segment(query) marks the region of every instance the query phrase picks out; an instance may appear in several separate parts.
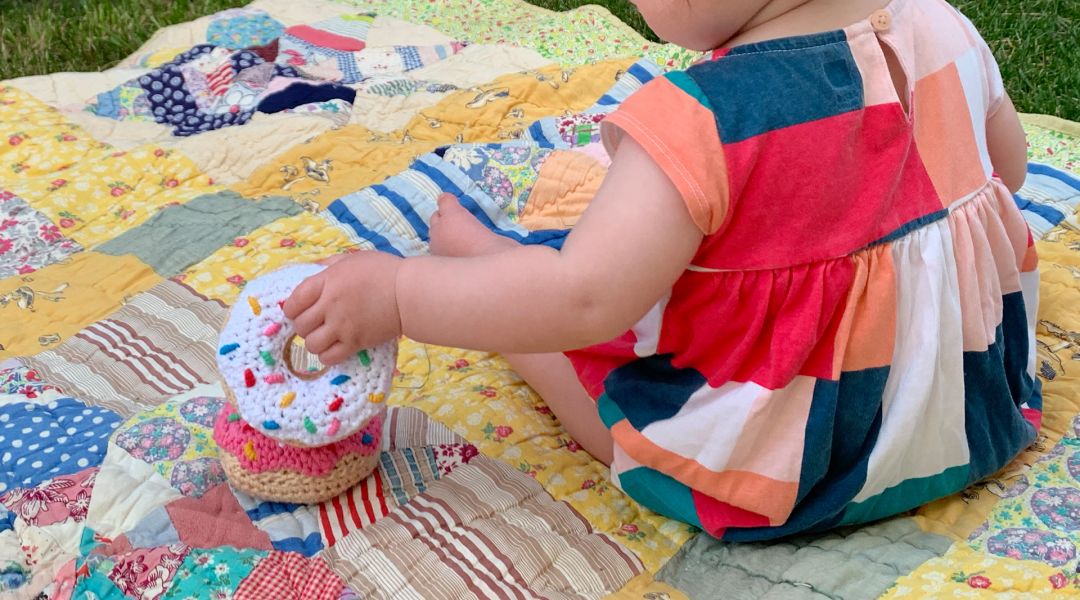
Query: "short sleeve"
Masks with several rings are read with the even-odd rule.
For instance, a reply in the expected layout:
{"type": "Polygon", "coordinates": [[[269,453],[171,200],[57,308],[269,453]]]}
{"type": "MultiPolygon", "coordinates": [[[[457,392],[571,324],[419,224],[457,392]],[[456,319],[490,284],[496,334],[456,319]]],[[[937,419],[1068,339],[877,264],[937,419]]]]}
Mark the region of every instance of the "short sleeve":
{"type": "Polygon", "coordinates": [[[975,45],[987,84],[988,99],[987,120],[997,112],[1006,96],[1004,84],[999,65],[990,48],[972,22],[964,15],[957,11],[970,39],[975,45]]]}
{"type": "Polygon", "coordinates": [[[705,235],[715,234],[725,222],[729,206],[729,185],[724,152],[713,111],[701,90],[684,72],[674,72],[653,80],[632,95],[601,124],[602,140],[612,156],[622,136],[629,135],[642,146],[678,189],[694,222],[705,235]]]}

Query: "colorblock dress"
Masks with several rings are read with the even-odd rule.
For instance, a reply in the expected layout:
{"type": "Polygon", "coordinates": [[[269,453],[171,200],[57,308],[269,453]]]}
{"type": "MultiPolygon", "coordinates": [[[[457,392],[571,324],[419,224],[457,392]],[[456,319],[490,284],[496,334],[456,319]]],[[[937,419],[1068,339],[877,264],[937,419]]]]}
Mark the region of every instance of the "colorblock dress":
{"type": "Polygon", "coordinates": [[[568,354],[616,441],[612,473],[619,486],[643,505],[730,541],[762,540],[884,518],[951,494],[1005,466],[1035,438],[1041,414],[1040,384],[1034,374],[1037,260],[1027,226],[1009,191],[994,174],[986,143],[986,122],[1004,99],[1002,82],[991,52],[968,20],[941,0],[897,0],[868,19],[836,31],[752,44],[715,52],[709,60],[652,81],[628,99],[602,126],[609,149],[625,134],[639,142],[674,182],[705,238],[691,265],[666,296],[633,329],[614,341],[568,354]],[[907,110],[888,71],[884,45],[897,56],[908,82],[907,110]]]}

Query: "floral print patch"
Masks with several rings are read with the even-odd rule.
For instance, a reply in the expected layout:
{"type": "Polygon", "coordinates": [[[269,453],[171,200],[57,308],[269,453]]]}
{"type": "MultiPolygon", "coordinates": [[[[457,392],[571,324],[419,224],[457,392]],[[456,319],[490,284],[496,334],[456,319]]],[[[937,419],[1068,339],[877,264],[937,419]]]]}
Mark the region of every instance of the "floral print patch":
{"type": "Polygon", "coordinates": [[[54,478],[31,488],[17,489],[0,496],[0,503],[27,525],[42,527],[70,520],[77,523],[85,520],[98,469],[94,467],[68,476],[54,478]]]}
{"type": "Polygon", "coordinates": [[[468,464],[472,459],[479,454],[479,450],[473,444],[465,443],[456,443],[452,444],[441,444],[433,448],[440,477],[444,477],[450,474],[458,467],[464,464],[468,464]]]}
{"type": "Polygon", "coordinates": [[[240,49],[267,44],[282,35],[285,29],[281,23],[262,10],[241,8],[224,11],[216,14],[207,29],[207,42],[214,45],[234,49],[240,49]]]}
{"type": "Polygon", "coordinates": [[[213,487],[227,480],[218,458],[218,450],[212,439],[213,421],[224,402],[224,398],[210,397],[195,397],[181,402],[168,402],[131,418],[118,429],[113,440],[116,445],[130,453],[133,457],[153,465],[172,487],[185,496],[200,497],[213,487]]]}
{"type": "Polygon", "coordinates": [[[700,58],[701,53],[668,44],[652,43],[601,7],[585,6],[572,11],[552,13],[539,11],[531,5],[510,0],[440,0],[436,2],[418,2],[414,0],[345,0],[356,9],[377,11],[380,15],[396,17],[410,22],[433,24],[446,35],[485,44],[510,44],[530,48],[546,58],[563,65],[580,65],[617,57],[643,56],[671,68],[685,68],[700,58]]]}
{"type": "Polygon", "coordinates": [[[1080,563],[1077,550],[1080,545],[1080,491],[1075,487],[1080,479],[1080,416],[1076,416],[1060,442],[998,494],[1001,498],[984,524],[980,526],[970,540],[971,547],[1000,557],[1036,561],[1074,573],[1080,563]]]}
{"type": "Polygon", "coordinates": [[[39,374],[35,370],[20,366],[8,369],[0,370],[0,394],[15,394],[22,395],[29,399],[35,399],[47,391],[63,391],[55,386],[49,385],[43,382],[39,374]]]}
{"type": "Polygon", "coordinates": [[[83,249],[79,244],[63,235],[58,226],[43,214],[32,208],[23,200],[8,192],[0,192],[0,278],[4,278],[31,273],[45,266],[58,262],[83,249]]]}
{"type": "Polygon", "coordinates": [[[145,600],[155,600],[162,597],[169,589],[170,585],[190,550],[182,543],[165,547],[144,549],[137,549],[119,558],[107,576],[128,598],[139,598],[145,600]]]}
{"type": "Polygon", "coordinates": [[[157,417],[140,422],[118,433],[114,440],[117,445],[126,450],[136,458],[148,463],[177,459],[184,453],[192,435],[180,424],[167,417],[157,417]]]}
{"type": "Polygon", "coordinates": [[[516,145],[511,143],[484,145],[462,144],[448,147],[443,152],[443,158],[463,171],[478,184],[515,223],[523,211],[541,167],[552,150],[534,145],[516,145]]]}
{"type": "Polygon", "coordinates": [[[168,597],[172,599],[195,600],[209,599],[218,600],[230,600],[239,584],[250,574],[261,558],[267,556],[265,552],[227,547],[211,549],[193,549],[178,570],[173,586],[168,597]]]}

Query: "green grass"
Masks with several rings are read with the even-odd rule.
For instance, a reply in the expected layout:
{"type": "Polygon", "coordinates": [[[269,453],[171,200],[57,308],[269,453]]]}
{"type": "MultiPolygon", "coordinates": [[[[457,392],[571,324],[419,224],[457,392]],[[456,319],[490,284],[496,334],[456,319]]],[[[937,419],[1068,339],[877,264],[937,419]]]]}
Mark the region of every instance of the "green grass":
{"type": "Polygon", "coordinates": [[[1080,0],[954,0],[954,4],[971,18],[991,47],[999,63],[1008,91],[1020,111],[1050,114],[1080,122],[1080,0]]]}
{"type": "Polygon", "coordinates": [[[158,29],[247,3],[233,0],[0,0],[0,79],[62,71],[95,71],[111,66],[138,48],[158,29]]]}
{"type": "MultiPolygon", "coordinates": [[[[247,3],[243,0],[0,0],[0,79],[60,71],[83,71],[107,68],[135,50],[158,28],[247,3]]],[[[953,0],[976,23],[998,57],[1008,89],[1020,111],[1052,114],[1080,122],[1080,0],[953,0]]],[[[653,37],[628,0],[594,0],[649,37],[653,37]]],[[[581,0],[534,0],[535,4],[562,11],[587,3],[581,0]]]]}

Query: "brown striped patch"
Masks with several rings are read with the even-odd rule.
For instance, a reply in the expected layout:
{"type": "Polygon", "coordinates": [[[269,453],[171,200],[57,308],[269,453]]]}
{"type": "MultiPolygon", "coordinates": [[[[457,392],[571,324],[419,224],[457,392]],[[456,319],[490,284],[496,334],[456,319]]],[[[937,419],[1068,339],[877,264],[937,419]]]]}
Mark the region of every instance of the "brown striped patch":
{"type": "Polygon", "coordinates": [[[453,432],[444,425],[432,419],[421,410],[407,407],[389,407],[384,427],[384,438],[387,449],[410,448],[460,443],[466,441],[462,437],[453,432]]]}
{"type": "Polygon", "coordinates": [[[56,348],[23,360],[29,367],[35,369],[48,381],[87,402],[114,410],[125,417],[159,404],[170,397],[190,390],[197,385],[217,381],[215,354],[219,327],[227,312],[219,302],[206,300],[179,283],[167,280],[145,292],[128,298],[123,306],[107,318],[91,324],[56,348]]]}
{"type": "Polygon", "coordinates": [[[601,598],[619,590],[631,579],[644,571],[642,564],[629,551],[594,532],[569,505],[553,500],[534,480],[504,464],[481,456],[428,486],[427,490],[374,524],[345,538],[324,553],[324,558],[364,598],[497,598],[520,599],[543,598],[601,598]]]}

